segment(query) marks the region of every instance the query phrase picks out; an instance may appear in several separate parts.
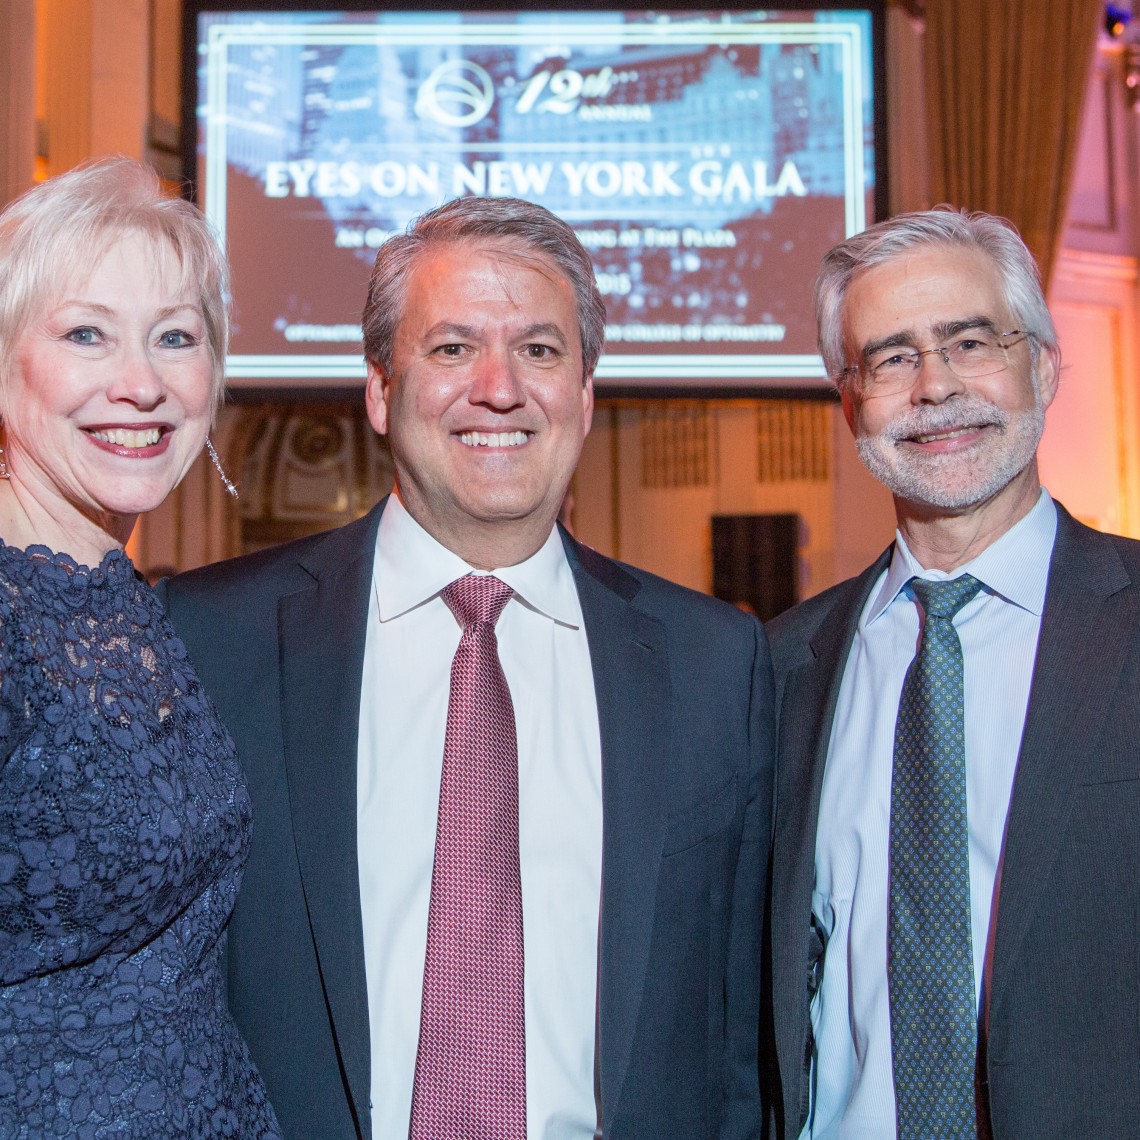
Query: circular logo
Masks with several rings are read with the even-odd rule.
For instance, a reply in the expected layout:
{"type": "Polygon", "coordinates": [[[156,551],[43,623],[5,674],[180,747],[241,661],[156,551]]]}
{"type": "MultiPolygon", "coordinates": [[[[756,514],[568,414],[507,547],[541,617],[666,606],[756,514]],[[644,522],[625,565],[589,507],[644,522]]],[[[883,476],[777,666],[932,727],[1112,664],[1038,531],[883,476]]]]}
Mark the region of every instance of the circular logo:
{"type": "Polygon", "coordinates": [[[489,113],[494,101],[494,89],[492,79],[483,68],[467,60],[451,60],[439,65],[420,87],[415,106],[416,113],[422,118],[431,119],[445,126],[464,127],[477,123],[489,113]]]}

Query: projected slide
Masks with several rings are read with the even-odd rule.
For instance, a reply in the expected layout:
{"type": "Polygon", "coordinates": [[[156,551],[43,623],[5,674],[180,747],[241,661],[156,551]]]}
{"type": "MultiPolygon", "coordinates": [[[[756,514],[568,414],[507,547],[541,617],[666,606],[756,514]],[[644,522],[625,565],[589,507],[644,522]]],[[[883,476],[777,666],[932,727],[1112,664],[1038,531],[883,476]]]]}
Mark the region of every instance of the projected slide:
{"type": "Polygon", "coordinates": [[[600,386],[671,388],[817,387],[822,381],[811,310],[811,283],[827,246],[867,225],[874,170],[870,13],[832,10],[783,12],[277,13],[204,12],[199,15],[198,170],[200,199],[225,239],[234,274],[235,324],[228,374],[233,382],[266,385],[357,383],[363,376],[359,321],[369,271],[377,246],[420,213],[452,197],[473,194],[521,196],[547,206],[571,223],[592,255],[608,308],[607,347],[596,377],[600,386]]]}

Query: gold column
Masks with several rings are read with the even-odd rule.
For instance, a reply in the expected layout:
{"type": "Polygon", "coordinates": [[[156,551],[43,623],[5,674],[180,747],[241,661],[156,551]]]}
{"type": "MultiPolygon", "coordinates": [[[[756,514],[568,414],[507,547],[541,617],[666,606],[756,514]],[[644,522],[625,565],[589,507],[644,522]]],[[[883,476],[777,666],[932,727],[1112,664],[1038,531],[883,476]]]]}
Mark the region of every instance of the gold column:
{"type": "Polygon", "coordinates": [[[0,5],[0,207],[31,186],[34,177],[35,141],[35,56],[36,10],[35,0],[5,0],[0,5]]]}
{"type": "Polygon", "coordinates": [[[108,153],[120,153],[140,158],[145,154],[148,95],[148,13],[146,0],[38,0],[38,101],[47,153],[46,171],[49,176],[66,171],[87,158],[108,153]]]}

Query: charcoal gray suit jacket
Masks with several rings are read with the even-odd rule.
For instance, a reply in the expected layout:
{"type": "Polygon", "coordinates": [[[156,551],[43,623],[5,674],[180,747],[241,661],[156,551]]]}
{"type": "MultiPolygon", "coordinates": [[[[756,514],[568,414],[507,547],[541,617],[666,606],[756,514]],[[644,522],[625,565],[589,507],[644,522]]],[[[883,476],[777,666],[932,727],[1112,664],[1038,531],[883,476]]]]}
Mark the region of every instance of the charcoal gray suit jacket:
{"type": "MultiPolygon", "coordinates": [[[[993,932],[985,1066],[995,1140],[1063,1140],[1140,1135],[1140,543],[1085,528],[1058,505],[1058,526],[1026,719],[1007,822],[993,932]]],[[[768,624],[777,680],[778,782],[766,971],[772,982],[762,1038],[779,1065],[766,1073],[769,1133],[790,1140],[798,1136],[807,1102],[805,1062],[809,1017],[807,980],[814,855],[821,785],[840,682],[862,608],[874,583],[889,561],[890,550],[864,573],[810,600],[768,624]]]]}
{"type": "MultiPolygon", "coordinates": [[[[606,1140],[756,1137],[761,1129],[757,1061],[760,926],[766,882],[774,780],[772,680],[768,649],[760,623],[721,603],[602,557],[563,534],[584,615],[595,682],[602,748],[603,852],[599,964],[599,1069],[606,1140]]],[[[255,806],[253,849],[228,935],[230,1006],[263,1075],[287,1138],[369,1138],[370,1044],[357,863],[356,808],[358,715],[373,555],[383,501],[368,516],[339,530],[181,576],[166,584],[169,612],[237,744],[255,806]]]]}

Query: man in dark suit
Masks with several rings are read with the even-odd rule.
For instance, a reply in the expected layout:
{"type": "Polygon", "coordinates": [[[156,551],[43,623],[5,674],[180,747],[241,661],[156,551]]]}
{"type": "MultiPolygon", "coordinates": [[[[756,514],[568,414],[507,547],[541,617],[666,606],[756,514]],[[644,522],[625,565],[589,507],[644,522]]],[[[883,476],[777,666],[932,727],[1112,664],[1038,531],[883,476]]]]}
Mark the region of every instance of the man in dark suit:
{"type": "Polygon", "coordinates": [[[759,945],[774,783],[770,657],[760,624],[720,603],[597,555],[555,524],[590,421],[605,316],[588,256],[569,227],[542,208],[515,200],[461,199],[431,212],[379,250],[364,317],[369,419],[391,442],[397,490],[362,519],[336,531],[180,577],[168,584],[169,611],[237,743],[256,810],[253,850],[229,933],[230,1000],[288,1137],[536,1137],[671,1140],[759,1135],[759,945]],[[495,595],[502,615],[463,617],[457,588],[495,595]]]}
{"type": "Polygon", "coordinates": [[[1137,955],[1140,781],[1140,544],[1081,526],[1039,486],[1035,452],[1058,381],[1059,349],[1033,261],[1014,229],[997,218],[940,210],[896,217],[842,243],[826,256],[816,293],[821,348],[863,459],[894,495],[897,541],[869,570],[784,614],[769,626],[777,679],[778,779],[769,947],[773,1000],[765,1024],[779,1054],[768,1123],[777,1137],[994,1137],[1000,1140],[1136,1135],[1140,1116],[1140,960],[1137,955]]]}

